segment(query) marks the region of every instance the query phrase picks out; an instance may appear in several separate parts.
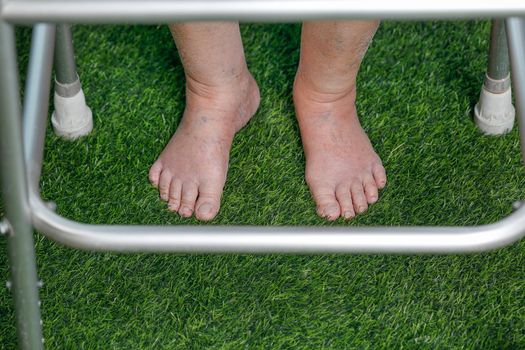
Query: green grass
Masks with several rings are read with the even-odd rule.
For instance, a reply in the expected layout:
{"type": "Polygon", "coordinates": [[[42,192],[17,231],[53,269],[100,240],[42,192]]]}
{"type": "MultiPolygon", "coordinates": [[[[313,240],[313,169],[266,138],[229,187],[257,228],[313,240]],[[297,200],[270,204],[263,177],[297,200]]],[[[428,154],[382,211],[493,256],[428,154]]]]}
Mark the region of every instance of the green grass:
{"type": "MultiPolygon", "coordinates": [[[[406,348],[525,349],[525,245],[523,241],[495,252],[463,256],[331,255],[300,256],[280,255],[180,255],[158,254],[120,255],[74,251],[35,235],[39,273],[45,284],[41,293],[45,340],[49,349],[187,349],[285,349],[379,349],[406,348]]],[[[248,63],[261,88],[262,104],[254,118],[235,138],[221,212],[212,224],[240,225],[468,225],[494,222],[511,213],[511,202],[525,197],[525,178],[520,159],[517,130],[503,137],[483,137],[470,119],[477,100],[486,65],[489,26],[487,22],[383,23],[362,65],[358,89],[358,108],[363,125],[387,168],[389,182],[378,203],[355,221],[328,223],[318,218],[304,179],[304,160],[290,92],[299,54],[300,25],[242,25],[242,30],[248,63]]],[[[94,112],[95,130],[90,137],[71,143],[58,139],[48,128],[42,184],[43,197],[57,201],[59,214],[82,222],[175,225],[183,223],[200,224],[192,219],[184,220],[166,210],[147,180],[147,171],[175,129],[184,107],[184,74],[166,26],[98,27],[76,26],[74,32],[79,69],[87,99],[94,112]]],[[[0,347],[15,348],[16,339],[11,296],[0,288],[0,347]]],[[[28,30],[20,30],[18,44],[22,72],[27,62],[28,30]]],[[[8,278],[6,255],[0,254],[0,281],[8,278]]]]}

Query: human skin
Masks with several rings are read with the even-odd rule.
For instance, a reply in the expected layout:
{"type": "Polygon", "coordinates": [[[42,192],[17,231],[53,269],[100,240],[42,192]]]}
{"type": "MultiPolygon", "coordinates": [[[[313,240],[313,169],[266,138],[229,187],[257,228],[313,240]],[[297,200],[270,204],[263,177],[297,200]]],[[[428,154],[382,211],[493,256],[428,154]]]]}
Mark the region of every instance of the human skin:
{"type": "MultiPolygon", "coordinates": [[[[217,215],[228,168],[229,152],[234,135],[246,124],[256,111],[260,100],[258,87],[246,65],[238,23],[233,22],[179,23],[170,27],[185,71],[186,81],[186,106],[180,126],[149,171],[150,182],[159,189],[160,198],[168,202],[168,208],[184,217],[196,216],[198,220],[211,220],[217,215]]],[[[356,79],[359,66],[378,25],[376,21],[346,21],[342,22],[304,22],[302,30],[300,63],[295,80],[293,95],[306,158],[306,180],[317,206],[317,213],[330,221],[342,217],[349,219],[362,212],[378,199],[378,190],[386,185],[386,175],[380,160],[360,125],[355,107],[356,79]]]]}

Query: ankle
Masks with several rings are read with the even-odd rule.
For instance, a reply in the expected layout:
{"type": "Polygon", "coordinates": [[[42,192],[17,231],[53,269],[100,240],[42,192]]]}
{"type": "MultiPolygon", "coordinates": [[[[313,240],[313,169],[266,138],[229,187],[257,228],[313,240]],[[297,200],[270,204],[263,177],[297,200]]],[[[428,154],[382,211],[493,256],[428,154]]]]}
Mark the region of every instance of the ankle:
{"type": "Polygon", "coordinates": [[[217,116],[213,118],[217,123],[217,127],[232,129],[234,133],[243,127],[257,110],[260,100],[259,90],[256,82],[247,68],[244,72],[237,75],[231,79],[226,80],[221,84],[210,85],[209,83],[196,80],[187,75],[186,86],[186,111],[193,111],[189,113],[184,114],[189,116],[183,118],[183,122],[188,123],[190,119],[198,115],[207,114],[217,116]]]}
{"type": "Polygon", "coordinates": [[[294,101],[306,99],[313,102],[322,103],[332,103],[344,99],[350,99],[354,104],[356,93],[356,88],[355,79],[348,80],[338,79],[338,81],[334,81],[331,79],[312,79],[312,77],[301,70],[298,70],[294,81],[293,92],[294,101]]]}
{"type": "Polygon", "coordinates": [[[251,74],[246,67],[234,73],[226,74],[219,78],[215,77],[211,78],[200,78],[187,73],[186,76],[186,88],[187,92],[200,96],[200,97],[213,99],[218,95],[222,95],[236,91],[246,86],[252,78],[251,74]]]}

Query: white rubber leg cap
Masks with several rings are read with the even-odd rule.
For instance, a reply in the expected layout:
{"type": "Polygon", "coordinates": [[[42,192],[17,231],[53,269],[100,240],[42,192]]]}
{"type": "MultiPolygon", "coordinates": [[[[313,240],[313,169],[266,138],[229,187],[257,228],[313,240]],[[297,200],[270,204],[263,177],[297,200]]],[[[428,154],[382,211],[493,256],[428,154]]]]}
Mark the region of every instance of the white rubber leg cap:
{"type": "Polygon", "coordinates": [[[72,140],[89,134],[93,128],[92,110],[86,105],[84,93],[81,88],[78,93],[71,97],[62,97],[55,92],[54,97],[54,102],[55,110],[52,115],[51,119],[55,134],[64,138],[72,140]]]}
{"type": "Polygon", "coordinates": [[[476,124],[485,134],[492,135],[502,135],[512,130],[515,117],[515,110],[512,104],[512,97],[511,88],[504,92],[499,94],[495,94],[485,89],[485,86],[483,86],[481,93],[479,102],[475,105],[474,118],[476,124]]]}

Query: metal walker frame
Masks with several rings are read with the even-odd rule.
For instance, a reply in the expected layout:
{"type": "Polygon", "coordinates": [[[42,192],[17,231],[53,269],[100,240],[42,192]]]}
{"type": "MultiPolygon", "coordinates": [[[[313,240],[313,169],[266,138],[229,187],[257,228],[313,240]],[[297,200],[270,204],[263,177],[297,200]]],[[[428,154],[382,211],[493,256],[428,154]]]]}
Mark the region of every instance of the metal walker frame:
{"type": "Polygon", "coordinates": [[[512,71],[522,155],[525,160],[525,2],[507,1],[429,0],[418,4],[408,0],[388,1],[342,0],[254,0],[246,1],[224,0],[157,0],[149,1],[125,0],[0,0],[0,152],[3,201],[5,205],[5,218],[0,227],[0,231],[7,239],[19,345],[23,349],[43,349],[33,234],[33,229],[69,247],[98,251],[139,252],[222,253],[462,253],[491,250],[513,243],[525,235],[525,206],[517,205],[514,213],[499,222],[487,225],[462,227],[351,227],[176,226],[168,227],[156,226],[92,225],[75,222],[55,214],[52,205],[41,200],[39,188],[54,52],[56,56],[58,83],[69,83],[77,78],[68,26],[59,23],[165,23],[190,20],[293,21],[313,19],[383,18],[388,19],[471,18],[506,18],[494,20],[493,25],[489,65],[485,87],[502,88],[490,80],[504,84],[503,79],[508,76],[509,58],[512,71]],[[34,26],[23,108],[21,113],[13,23],[30,23],[34,26]],[[510,55],[505,54],[507,43],[510,55]],[[57,38],[55,50],[55,31],[57,38]]]}

